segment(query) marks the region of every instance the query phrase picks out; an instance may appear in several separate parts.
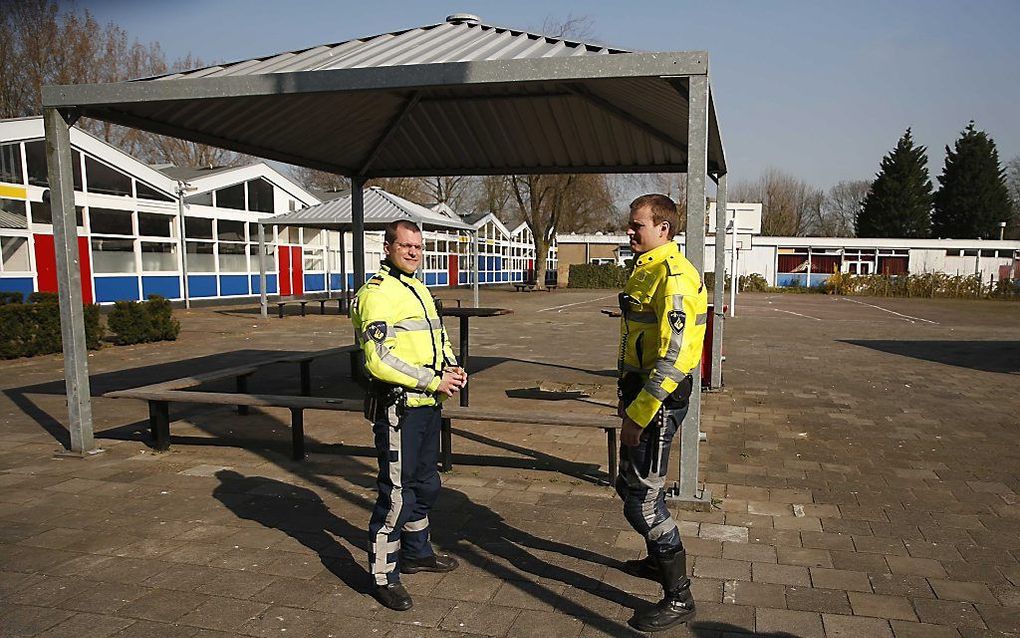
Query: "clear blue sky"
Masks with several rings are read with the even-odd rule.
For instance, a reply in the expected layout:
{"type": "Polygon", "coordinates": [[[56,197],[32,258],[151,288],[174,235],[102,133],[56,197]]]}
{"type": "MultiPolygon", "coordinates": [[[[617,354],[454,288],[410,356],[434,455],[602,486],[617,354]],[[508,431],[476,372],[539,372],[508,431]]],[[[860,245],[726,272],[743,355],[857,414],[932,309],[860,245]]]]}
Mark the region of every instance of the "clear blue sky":
{"type": "Polygon", "coordinates": [[[881,158],[909,125],[917,142],[928,146],[932,180],[941,170],[945,145],[953,142],[971,118],[995,139],[1002,162],[1020,154],[1020,0],[779,1],[680,0],[561,3],[547,0],[455,1],[440,0],[306,1],[181,0],[177,1],[78,0],[102,22],[114,21],[141,41],[160,41],[170,60],[190,53],[205,60],[231,61],[439,22],[449,13],[471,11],[492,25],[539,29],[547,18],[590,17],[593,39],[617,47],[636,50],[709,50],[713,85],[732,181],[757,177],[765,167],[776,166],[816,186],[827,187],[842,179],[872,179],[881,158]]]}

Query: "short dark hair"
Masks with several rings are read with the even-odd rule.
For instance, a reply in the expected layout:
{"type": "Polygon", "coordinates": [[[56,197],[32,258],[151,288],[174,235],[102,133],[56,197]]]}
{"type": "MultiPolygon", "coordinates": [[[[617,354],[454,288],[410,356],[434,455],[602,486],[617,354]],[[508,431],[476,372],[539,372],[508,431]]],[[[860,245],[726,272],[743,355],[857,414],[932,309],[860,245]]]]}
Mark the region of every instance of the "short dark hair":
{"type": "Polygon", "coordinates": [[[408,220],[401,219],[388,223],[385,229],[384,239],[385,243],[392,244],[396,239],[398,228],[402,227],[408,230],[421,234],[421,230],[416,223],[408,220]]]}
{"type": "Polygon", "coordinates": [[[670,226],[670,232],[674,235],[678,232],[679,226],[679,216],[676,204],[672,199],[665,195],[659,194],[645,194],[635,199],[630,205],[630,213],[644,207],[649,207],[652,215],[653,223],[658,224],[664,221],[668,222],[670,226]]]}

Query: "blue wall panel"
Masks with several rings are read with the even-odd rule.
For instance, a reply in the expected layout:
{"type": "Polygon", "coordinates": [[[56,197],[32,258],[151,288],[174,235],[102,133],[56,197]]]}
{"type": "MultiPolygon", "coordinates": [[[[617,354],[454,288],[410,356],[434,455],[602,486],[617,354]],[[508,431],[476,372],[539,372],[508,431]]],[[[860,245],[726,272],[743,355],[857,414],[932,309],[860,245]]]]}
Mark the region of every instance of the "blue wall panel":
{"type": "Polygon", "coordinates": [[[133,276],[126,276],[122,277],[95,277],[96,298],[97,302],[111,302],[124,300],[129,301],[138,301],[140,298],[138,284],[138,278],[133,276]]]}
{"type": "Polygon", "coordinates": [[[777,285],[781,287],[786,286],[806,286],[807,278],[807,274],[787,274],[781,273],[777,275],[777,285]]]}
{"type": "Polygon", "coordinates": [[[26,299],[34,290],[32,277],[0,277],[0,291],[9,292],[21,292],[26,299]]]}
{"type": "Polygon", "coordinates": [[[142,276],[142,286],[143,298],[147,299],[149,295],[155,294],[170,299],[178,299],[182,298],[179,278],[175,276],[142,276]]]}
{"type": "Polygon", "coordinates": [[[435,273],[425,273],[425,282],[426,286],[432,286],[436,285],[437,281],[435,273]]]}
{"type": "Polygon", "coordinates": [[[189,296],[193,298],[204,297],[213,297],[217,296],[216,275],[188,275],[188,284],[189,296]]]}
{"type": "MultiPolygon", "coordinates": [[[[275,294],[277,291],[277,275],[271,275],[267,273],[266,277],[267,283],[267,290],[268,294],[275,294]]],[[[252,294],[260,294],[260,279],[259,275],[253,275],[251,278],[251,286],[252,294]]]]}
{"type": "Polygon", "coordinates": [[[439,273],[438,278],[438,285],[448,285],[449,280],[448,273],[439,273]]]}
{"type": "Polygon", "coordinates": [[[459,283],[462,284],[467,284],[468,282],[468,274],[464,272],[460,272],[462,273],[459,273],[459,283]]]}
{"type": "Polygon", "coordinates": [[[249,275],[220,275],[220,296],[226,296],[249,295],[248,285],[249,275]]]}
{"type": "Polygon", "coordinates": [[[306,292],[313,291],[325,291],[325,274],[304,274],[304,289],[306,292]]]}
{"type": "Polygon", "coordinates": [[[330,278],[331,286],[331,290],[337,291],[341,290],[342,286],[342,279],[340,274],[331,273],[330,278]]]}

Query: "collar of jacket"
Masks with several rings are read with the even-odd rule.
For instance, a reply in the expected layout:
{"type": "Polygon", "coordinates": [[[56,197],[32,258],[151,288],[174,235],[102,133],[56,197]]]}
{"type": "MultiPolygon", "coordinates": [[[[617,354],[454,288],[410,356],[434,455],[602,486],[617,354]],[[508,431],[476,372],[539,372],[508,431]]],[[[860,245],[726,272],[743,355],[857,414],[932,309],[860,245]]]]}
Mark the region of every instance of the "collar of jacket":
{"type": "Polygon", "coordinates": [[[635,262],[635,267],[645,267],[664,260],[670,256],[679,252],[679,246],[675,241],[671,240],[666,243],[640,255],[635,262]]]}
{"type": "Polygon", "coordinates": [[[388,260],[381,261],[379,271],[382,273],[399,279],[401,277],[411,279],[415,279],[414,273],[407,273],[398,268],[388,260]]]}

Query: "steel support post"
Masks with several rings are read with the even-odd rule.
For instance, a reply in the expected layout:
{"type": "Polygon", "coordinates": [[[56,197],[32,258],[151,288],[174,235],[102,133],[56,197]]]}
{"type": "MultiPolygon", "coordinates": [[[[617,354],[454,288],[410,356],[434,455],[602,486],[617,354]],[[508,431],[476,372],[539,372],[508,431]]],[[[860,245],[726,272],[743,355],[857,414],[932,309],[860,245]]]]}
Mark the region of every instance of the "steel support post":
{"type": "MultiPolygon", "coordinates": [[[[707,75],[698,75],[689,77],[688,159],[687,172],[687,211],[686,256],[702,277],[704,271],[708,119],[709,88],[707,75]]],[[[690,507],[699,508],[710,507],[710,495],[698,486],[698,472],[701,406],[701,382],[700,365],[692,370],[693,388],[688,411],[681,427],[679,481],[677,492],[671,496],[690,507]]]]}
{"type": "Polygon", "coordinates": [[[732,282],[730,294],[730,317],[735,317],[735,305],[737,292],[739,285],[739,278],[738,263],[739,253],[735,218],[731,230],[733,237],[732,243],[731,264],[731,278],[732,282]]]}
{"type": "Polygon", "coordinates": [[[94,439],[81,281],[72,174],[72,155],[70,141],[70,128],[78,116],[47,107],[44,112],[47,164],[53,225],[65,383],[69,422],[71,451],[78,454],[91,454],[97,451],[94,439]]]}
{"type": "MultiPolygon", "coordinates": [[[[717,190],[716,225],[714,262],[715,282],[713,294],[713,300],[714,310],[711,319],[713,323],[712,361],[710,387],[719,390],[722,386],[722,352],[724,321],[724,305],[726,225],[727,209],[727,177],[725,173],[718,177],[717,190]]],[[[737,281],[733,278],[734,286],[737,281]]]]}
{"type": "Polygon", "coordinates": [[[364,219],[364,195],[363,191],[365,180],[361,177],[353,177],[351,181],[352,195],[352,235],[354,282],[353,290],[357,292],[365,282],[365,276],[364,219]]]}
{"type": "Polygon", "coordinates": [[[185,205],[184,200],[187,190],[185,181],[177,180],[176,194],[178,201],[178,214],[179,242],[181,253],[182,285],[182,291],[186,309],[190,309],[190,294],[188,277],[187,256],[186,231],[185,214],[185,205]]]}
{"type": "Polygon", "coordinates": [[[472,263],[473,299],[475,308],[480,307],[479,300],[479,255],[480,251],[479,238],[479,229],[476,229],[473,236],[473,256],[472,263]]]}
{"type": "Polygon", "coordinates": [[[261,315],[264,319],[268,317],[268,306],[267,277],[265,261],[265,229],[261,221],[258,225],[258,247],[259,269],[260,295],[260,307],[261,315]]]}
{"type": "Polygon", "coordinates": [[[346,254],[346,244],[345,237],[346,231],[341,228],[339,232],[340,273],[341,283],[340,292],[341,290],[340,314],[344,314],[348,312],[346,254]]]}

